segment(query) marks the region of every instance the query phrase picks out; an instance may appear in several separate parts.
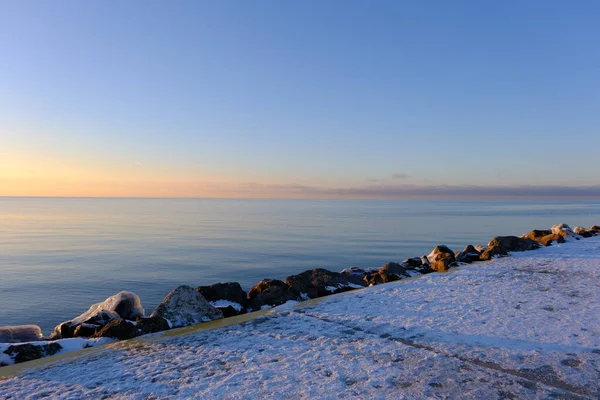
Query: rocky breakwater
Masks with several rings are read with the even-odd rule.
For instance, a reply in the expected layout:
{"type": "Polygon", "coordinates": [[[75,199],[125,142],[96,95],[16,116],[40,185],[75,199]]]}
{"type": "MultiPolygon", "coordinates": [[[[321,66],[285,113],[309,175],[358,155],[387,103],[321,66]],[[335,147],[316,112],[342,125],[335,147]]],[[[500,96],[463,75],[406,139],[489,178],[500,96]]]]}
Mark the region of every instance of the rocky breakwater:
{"type": "Polygon", "coordinates": [[[435,272],[445,272],[463,265],[509,256],[511,252],[530,251],[546,246],[600,235],[600,227],[595,225],[588,228],[578,227],[571,229],[567,224],[558,224],[546,230],[534,230],[521,236],[496,236],[485,246],[468,245],[461,251],[455,252],[445,245],[437,245],[429,255],[409,258],[399,262],[389,262],[380,267],[365,269],[352,267],[336,272],[320,268],[308,270],[296,275],[291,275],[283,280],[263,279],[255,285],[246,293],[237,282],[228,282],[196,287],[180,286],[171,291],[150,315],[146,316],[139,297],[132,292],[121,292],[91,306],[85,313],[57,325],[48,338],[43,337],[41,329],[34,325],[0,327],[0,366],[27,361],[60,353],[180,327],[192,325],[274,307],[291,302],[296,302],[400,280],[435,272]]]}

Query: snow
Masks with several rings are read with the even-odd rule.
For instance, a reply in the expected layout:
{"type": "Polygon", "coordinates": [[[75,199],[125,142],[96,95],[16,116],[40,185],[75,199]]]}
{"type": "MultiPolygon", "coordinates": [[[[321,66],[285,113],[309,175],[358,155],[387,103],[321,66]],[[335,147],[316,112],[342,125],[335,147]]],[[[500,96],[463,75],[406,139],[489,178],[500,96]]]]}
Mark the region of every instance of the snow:
{"type": "Polygon", "coordinates": [[[237,312],[240,312],[243,308],[241,304],[227,300],[220,299],[220,300],[210,302],[210,303],[213,307],[220,308],[225,308],[229,306],[233,307],[237,312]]]}
{"type": "Polygon", "coordinates": [[[128,399],[161,398],[295,399],[380,398],[406,399],[425,398],[545,399],[549,398],[588,399],[600,396],[600,239],[595,237],[526,252],[513,253],[510,257],[456,268],[446,273],[434,273],[297,304],[293,303],[248,322],[212,330],[202,330],[172,338],[173,331],[112,344],[109,351],[93,352],[93,356],[64,360],[0,381],[0,398],[111,398],[128,399]]]}

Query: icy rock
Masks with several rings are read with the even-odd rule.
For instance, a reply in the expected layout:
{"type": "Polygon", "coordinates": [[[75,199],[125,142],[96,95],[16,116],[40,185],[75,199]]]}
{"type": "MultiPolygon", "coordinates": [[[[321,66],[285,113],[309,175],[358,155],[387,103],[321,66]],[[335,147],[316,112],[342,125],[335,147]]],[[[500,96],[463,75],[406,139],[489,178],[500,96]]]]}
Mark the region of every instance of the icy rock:
{"type": "Polygon", "coordinates": [[[564,236],[552,233],[552,230],[532,230],[532,231],[522,236],[522,238],[525,238],[533,240],[539,243],[544,246],[550,246],[553,242],[560,243],[565,243],[564,236]]]}
{"type": "Polygon", "coordinates": [[[435,247],[433,251],[427,256],[427,258],[431,264],[430,267],[433,270],[437,272],[444,272],[454,265],[456,260],[454,252],[445,245],[440,245],[435,247]]]}
{"type": "Polygon", "coordinates": [[[153,317],[138,317],[136,320],[138,334],[144,335],[145,334],[159,332],[167,330],[170,328],[168,322],[162,317],[155,316],[153,317]]]}
{"type": "Polygon", "coordinates": [[[485,261],[501,257],[508,256],[508,252],[498,245],[494,245],[496,246],[489,246],[482,252],[480,256],[480,260],[485,261]]]}
{"type": "Polygon", "coordinates": [[[139,298],[135,293],[123,291],[108,298],[103,302],[92,305],[86,312],[71,320],[61,323],[56,327],[51,335],[52,339],[68,338],[75,336],[75,331],[78,325],[85,323],[98,325],[102,326],[112,320],[119,318],[123,318],[133,320],[138,317],[145,315],[139,298]]]}
{"type": "Polygon", "coordinates": [[[228,282],[226,283],[219,283],[208,286],[199,286],[196,289],[201,295],[215,307],[221,310],[226,318],[227,317],[237,315],[241,313],[245,308],[248,300],[246,292],[242,290],[240,284],[236,282],[228,282]]]}
{"type": "Polygon", "coordinates": [[[437,245],[433,250],[427,257],[430,263],[434,263],[437,261],[442,259],[447,258],[447,254],[451,254],[453,258],[455,256],[454,255],[453,251],[446,246],[444,245],[437,245]]]}
{"type": "Polygon", "coordinates": [[[302,293],[306,293],[309,298],[315,298],[365,287],[366,284],[361,277],[351,276],[318,268],[305,271],[297,275],[288,276],[284,282],[297,297],[302,293]]]}
{"type": "Polygon", "coordinates": [[[167,295],[163,301],[156,308],[151,315],[151,317],[161,317],[167,320],[172,328],[182,327],[223,318],[223,313],[215,307],[211,306],[205,298],[192,287],[183,285],[176,288],[167,295]]]}
{"type": "Polygon", "coordinates": [[[563,223],[561,224],[557,224],[553,226],[552,226],[551,230],[553,234],[555,234],[566,237],[567,236],[574,236],[576,235],[574,231],[569,227],[569,225],[563,223]]]}
{"type": "Polygon", "coordinates": [[[469,264],[480,260],[480,252],[473,246],[468,244],[462,252],[459,252],[456,256],[456,261],[459,262],[467,263],[469,264]]]}
{"type": "Polygon", "coordinates": [[[398,263],[390,262],[381,267],[379,270],[364,277],[364,281],[369,285],[375,285],[383,283],[391,282],[410,277],[410,276],[407,272],[407,266],[398,263]]]}
{"type": "Polygon", "coordinates": [[[534,240],[527,238],[521,238],[514,236],[497,236],[492,239],[488,245],[488,247],[501,247],[504,251],[508,252],[515,251],[525,251],[534,250],[541,247],[539,243],[534,240]]]}
{"type": "Polygon", "coordinates": [[[94,334],[91,338],[99,338],[104,337],[115,338],[121,340],[131,339],[136,336],[138,330],[135,324],[131,323],[131,322],[121,318],[122,319],[116,319],[111,321],[94,334]]]}
{"type": "Polygon", "coordinates": [[[289,300],[297,300],[298,296],[291,292],[288,286],[283,281],[272,279],[264,279],[259,282],[249,290],[248,295],[250,306],[253,310],[260,310],[264,306],[276,306],[285,303],[289,300]]]}
{"type": "Polygon", "coordinates": [[[596,235],[596,234],[600,234],[600,226],[595,225],[588,227],[587,231],[596,235]]]}
{"type": "Polygon", "coordinates": [[[360,268],[353,266],[352,267],[346,268],[341,271],[341,274],[350,276],[354,276],[358,277],[362,279],[367,273],[366,271],[360,268]]]}
{"type": "Polygon", "coordinates": [[[25,343],[27,344],[11,345],[3,353],[8,355],[15,363],[19,363],[29,361],[56,354],[63,348],[60,344],[56,343],[37,344],[33,343],[25,343]]]}
{"type": "Polygon", "coordinates": [[[573,230],[574,233],[583,237],[584,238],[588,238],[593,236],[595,235],[591,232],[580,226],[576,226],[573,230]]]}
{"type": "Polygon", "coordinates": [[[89,337],[93,336],[96,332],[102,328],[102,327],[103,326],[94,324],[86,323],[82,323],[75,328],[73,336],[78,337],[89,337]]]}
{"type": "Polygon", "coordinates": [[[41,340],[42,336],[42,332],[40,327],[35,325],[22,325],[20,326],[8,326],[0,327],[0,343],[12,343],[29,342],[41,340]]]}

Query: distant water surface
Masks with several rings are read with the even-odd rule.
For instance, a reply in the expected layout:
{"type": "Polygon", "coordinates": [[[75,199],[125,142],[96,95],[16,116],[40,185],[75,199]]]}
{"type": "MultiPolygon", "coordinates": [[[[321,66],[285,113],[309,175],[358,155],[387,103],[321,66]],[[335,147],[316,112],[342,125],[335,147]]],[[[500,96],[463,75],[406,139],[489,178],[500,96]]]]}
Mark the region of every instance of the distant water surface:
{"type": "Polygon", "coordinates": [[[468,244],[485,244],[495,235],[519,235],[535,228],[547,228],[556,223],[565,222],[572,226],[600,224],[600,201],[533,201],[313,200],[163,199],[7,198],[0,198],[0,326],[32,323],[40,325],[47,335],[57,323],[76,316],[92,305],[124,289],[138,293],[148,314],[176,286],[186,284],[192,287],[226,281],[238,281],[246,290],[262,278],[284,279],[288,275],[318,267],[338,271],[348,266],[371,267],[428,253],[436,244],[445,244],[458,251],[468,244]]]}

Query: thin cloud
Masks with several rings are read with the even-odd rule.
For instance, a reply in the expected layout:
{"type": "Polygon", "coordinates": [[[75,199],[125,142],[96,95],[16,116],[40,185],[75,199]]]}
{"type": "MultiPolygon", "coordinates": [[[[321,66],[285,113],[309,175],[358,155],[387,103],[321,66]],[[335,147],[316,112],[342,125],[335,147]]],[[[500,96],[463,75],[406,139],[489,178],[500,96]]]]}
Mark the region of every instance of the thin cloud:
{"type": "Polygon", "coordinates": [[[453,185],[415,185],[411,184],[393,185],[370,185],[353,187],[331,188],[325,188],[297,185],[272,185],[253,184],[241,188],[251,191],[259,191],[267,195],[292,196],[298,196],[312,198],[354,198],[391,199],[414,198],[519,198],[600,198],[600,185],[590,186],[529,185],[497,186],[453,185]]]}
{"type": "Polygon", "coordinates": [[[412,177],[409,174],[401,172],[402,173],[395,173],[392,175],[392,179],[406,179],[412,177]]]}

